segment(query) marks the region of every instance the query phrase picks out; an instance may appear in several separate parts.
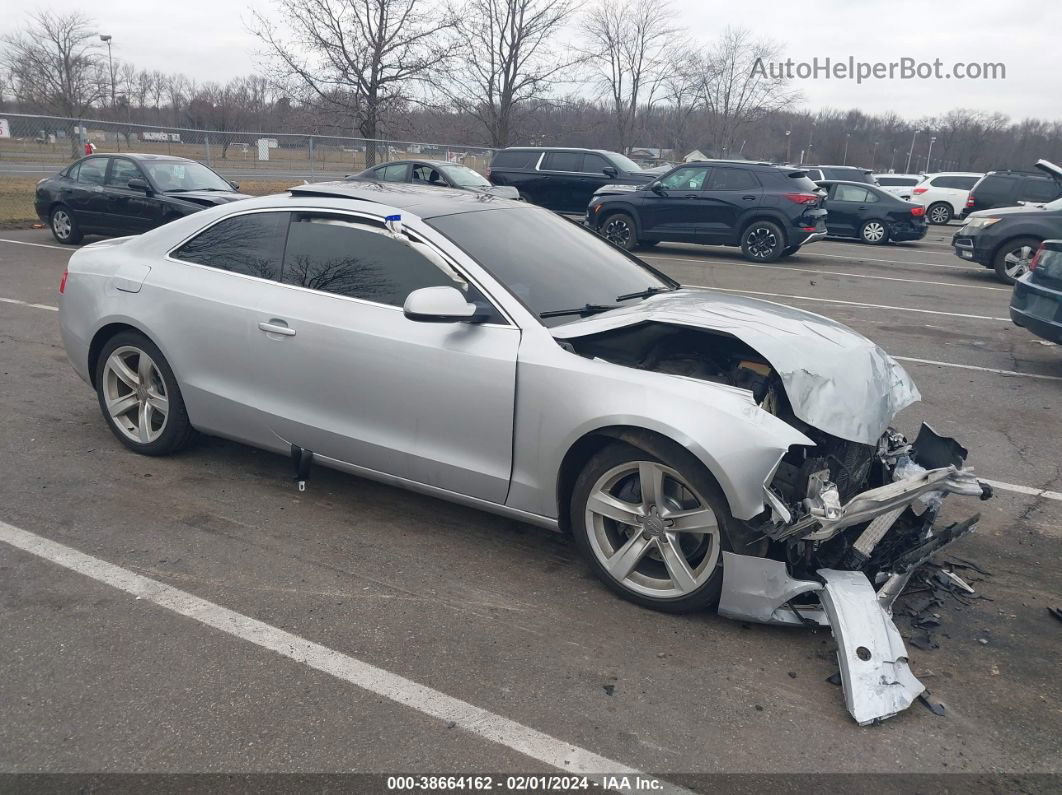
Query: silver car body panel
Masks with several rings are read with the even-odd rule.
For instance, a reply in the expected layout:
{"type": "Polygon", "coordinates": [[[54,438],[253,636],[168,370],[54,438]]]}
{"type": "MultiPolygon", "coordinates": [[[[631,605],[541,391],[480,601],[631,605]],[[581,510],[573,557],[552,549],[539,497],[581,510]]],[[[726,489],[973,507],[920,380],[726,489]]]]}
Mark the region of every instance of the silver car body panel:
{"type": "Polygon", "coordinates": [[[802,420],[823,431],[851,441],[874,445],[899,411],[920,399],[920,394],[905,370],[875,343],[836,321],[796,308],[732,294],[721,294],[708,289],[687,288],[552,329],[556,338],[568,339],[646,322],[655,322],[705,329],[734,336],[760,353],[780,376],[795,414],[802,420]]]}
{"type": "Polygon", "coordinates": [[[744,555],[723,551],[723,584],[718,610],[720,615],[732,619],[759,623],[804,626],[809,624],[828,625],[827,617],[821,607],[797,605],[792,601],[805,593],[818,593],[823,585],[816,581],[795,579],[789,575],[784,562],[756,556],[744,555]]]}

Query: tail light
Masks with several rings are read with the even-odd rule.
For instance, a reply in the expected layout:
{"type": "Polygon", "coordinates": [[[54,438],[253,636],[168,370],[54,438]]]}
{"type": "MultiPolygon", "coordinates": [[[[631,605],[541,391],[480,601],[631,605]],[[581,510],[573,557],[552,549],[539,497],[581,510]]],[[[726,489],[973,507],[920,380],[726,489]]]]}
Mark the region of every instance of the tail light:
{"type": "Polygon", "coordinates": [[[920,216],[924,216],[925,212],[925,207],[921,206],[916,206],[911,208],[911,214],[916,217],[920,216]]]}
{"type": "Polygon", "coordinates": [[[798,193],[788,193],[782,194],[785,198],[795,203],[809,205],[817,203],[819,199],[818,195],[814,193],[804,192],[798,193]]]}
{"type": "Polygon", "coordinates": [[[923,187],[917,187],[913,189],[913,195],[919,195],[927,192],[929,188],[923,187]]]}
{"type": "Polygon", "coordinates": [[[61,279],[59,286],[59,293],[62,294],[64,293],[67,282],[68,276],[68,270],[64,269],[64,272],[61,279]]]}
{"type": "Polygon", "coordinates": [[[975,198],[971,192],[968,196],[966,203],[966,207],[975,207],[975,198]]]}
{"type": "Polygon", "coordinates": [[[1029,267],[1030,272],[1034,270],[1038,267],[1041,257],[1045,250],[1045,243],[1041,243],[1034,256],[1030,262],[1029,267]]]}

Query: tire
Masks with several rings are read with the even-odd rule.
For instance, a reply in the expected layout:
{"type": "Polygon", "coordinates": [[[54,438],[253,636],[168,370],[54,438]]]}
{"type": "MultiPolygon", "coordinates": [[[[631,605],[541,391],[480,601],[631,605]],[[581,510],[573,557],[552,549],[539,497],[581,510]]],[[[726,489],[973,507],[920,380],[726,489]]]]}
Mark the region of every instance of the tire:
{"type": "Polygon", "coordinates": [[[139,331],[123,331],[111,338],[103,347],[96,366],[95,380],[99,405],[108,426],[119,441],[131,450],[144,455],[161,456],[176,452],[190,443],[195,433],[190,423],[180,390],[172,370],[156,345],[139,331]]]}
{"type": "Polygon", "coordinates": [[[70,209],[64,205],[58,205],[52,209],[49,218],[49,223],[53,236],[59,243],[73,245],[81,242],[83,235],[75,217],[70,209]]]}
{"type": "Polygon", "coordinates": [[[755,262],[770,262],[779,259],[787,246],[783,232],[777,224],[769,221],[754,221],[742,232],[741,249],[746,259],[755,262]]]}
{"type": "Polygon", "coordinates": [[[1038,238],[1032,237],[1020,237],[1006,242],[998,248],[993,258],[993,267],[998,279],[1007,284],[1014,284],[1023,274],[1028,272],[1028,265],[1042,241],[1038,238]]]}
{"type": "Polygon", "coordinates": [[[930,224],[939,225],[947,225],[954,215],[953,210],[950,204],[946,202],[938,202],[931,205],[926,212],[926,219],[930,224]]]}
{"type": "Polygon", "coordinates": [[[614,213],[605,217],[599,227],[600,234],[614,244],[628,251],[634,251],[639,245],[635,222],[628,213],[614,213]]]}
{"type": "Polygon", "coordinates": [[[889,231],[886,222],[876,219],[872,219],[863,223],[859,231],[859,237],[862,242],[872,245],[881,245],[889,241],[889,231]]]}
{"type": "Polygon", "coordinates": [[[704,609],[717,604],[722,586],[722,550],[731,551],[731,530],[737,523],[731,515],[721,489],[700,462],[684,450],[675,449],[667,462],[638,448],[618,442],[604,448],[589,460],[574,484],[570,508],[574,541],[590,567],[609,589],[632,603],[664,612],[681,613],[704,609]],[[656,499],[644,500],[641,488],[641,473],[660,474],[665,510],[661,514],[656,499]],[[705,527],[705,532],[667,530],[680,510],[691,527],[705,527]],[[627,556],[628,571],[615,573],[622,560],[611,566],[607,565],[619,556],[627,556]],[[610,514],[597,513],[595,506],[610,514]]]}

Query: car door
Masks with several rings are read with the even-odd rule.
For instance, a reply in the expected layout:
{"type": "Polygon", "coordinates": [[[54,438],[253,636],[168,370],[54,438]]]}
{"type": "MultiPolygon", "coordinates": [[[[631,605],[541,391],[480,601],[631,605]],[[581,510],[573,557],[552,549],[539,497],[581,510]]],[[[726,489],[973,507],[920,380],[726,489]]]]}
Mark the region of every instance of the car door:
{"type": "Polygon", "coordinates": [[[147,231],[155,226],[160,215],[159,202],[148,190],[128,187],[129,181],[135,179],[148,180],[134,161],[123,157],[111,157],[104,186],[104,192],[106,199],[106,210],[103,221],[110,232],[134,235],[147,231]]]}
{"type": "Polygon", "coordinates": [[[705,242],[727,243],[733,241],[738,235],[741,220],[746,212],[760,205],[762,201],[763,189],[755,175],[749,170],[738,167],[719,166],[713,169],[706,186],[699,199],[702,208],[699,213],[698,232],[705,242]]]}
{"type": "Polygon", "coordinates": [[[222,219],[175,248],[164,262],[150,267],[139,297],[151,303],[152,337],[165,342],[165,354],[179,380],[191,420],[204,432],[279,450],[283,449],[256,408],[255,374],[249,355],[250,335],[259,333],[254,326],[260,290],[279,277],[287,228],[287,211],[248,212],[222,219]]]}
{"type": "Polygon", "coordinates": [[[495,321],[480,324],[416,322],[405,317],[401,307],[411,290],[431,286],[456,286],[478,302],[485,299],[432,248],[388,231],[380,219],[316,212],[293,213],[284,257],[283,284],[270,284],[260,293],[249,351],[257,388],[256,403],[276,437],[330,459],[493,502],[505,501],[511,465],[516,368],[520,331],[496,314],[495,321]]]}
{"type": "Polygon", "coordinates": [[[582,194],[581,180],[585,177],[581,174],[583,154],[579,152],[547,151],[538,167],[541,178],[535,193],[536,203],[556,211],[583,211],[589,201],[589,197],[579,207],[577,197],[582,194]]]}
{"type": "Polygon", "coordinates": [[[637,192],[642,201],[639,210],[640,234],[643,238],[665,240],[691,240],[697,235],[704,220],[705,203],[702,198],[704,188],[712,169],[707,166],[682,166],[668,173],[655,183],[656,189],[647,189],[637,192]]]}
{"type": "Polygon", "coordinates": [[[109,161],[109,157],[88,157],[81,161],[77,168],[77,178],[65,182],[60,191],[60,201],[69,207],[83,229],[106,229],[105,216],[107,205],[104,188],[109,161]]]}
{"type": "Polygon", "coordinates": [[[828,212],[826,220],[828,232],[832,235],[849,236],[855,236],[863,222],[868,206],[868,193],[867,189],[858,185],[846,183],[833,183],[830,187],[826,208],[828,212]]]}
{"type": "Polygon", "coordinates": [[[591,152],[583,153],[582,162],[580,167],[581,175],[578,182],[574,183],[573,194],[573,209],[583,213],[597,189],[611,182],[613,178],[610,174],[615,174],[619,172],[606,158],[599,154],[591,152]],[[605,169],[611,170],[607,175],[605,169]]]}

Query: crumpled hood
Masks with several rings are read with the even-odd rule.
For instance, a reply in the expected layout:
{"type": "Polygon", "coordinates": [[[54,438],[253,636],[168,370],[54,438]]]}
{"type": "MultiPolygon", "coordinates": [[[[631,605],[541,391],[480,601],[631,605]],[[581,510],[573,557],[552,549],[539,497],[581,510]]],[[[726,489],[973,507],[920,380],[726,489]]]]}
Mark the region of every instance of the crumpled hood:
{"type": "Polygon", "coordinates": [[[250,195],[236,192],[214,191],[177,191],[166,193],[169,197],[188,201],[205,206],[215,206],[247,198],[251,198],[250,195]]]}
{"type": "Polygon", "coordinates": [[[814,313],[754,298],[718,293],[708,289],[687,288],[654,296],[639,303],[550,329],[555,339],[576,338],[639,323],[654,322],[706,329],[734,336],[760,353],[780,376],[796,416],[816,428],[839,437],[864,444],[876,444],[897,413],[920,398],[920,394],[906,371],[879,346],[842,324],[814,313]]]}

